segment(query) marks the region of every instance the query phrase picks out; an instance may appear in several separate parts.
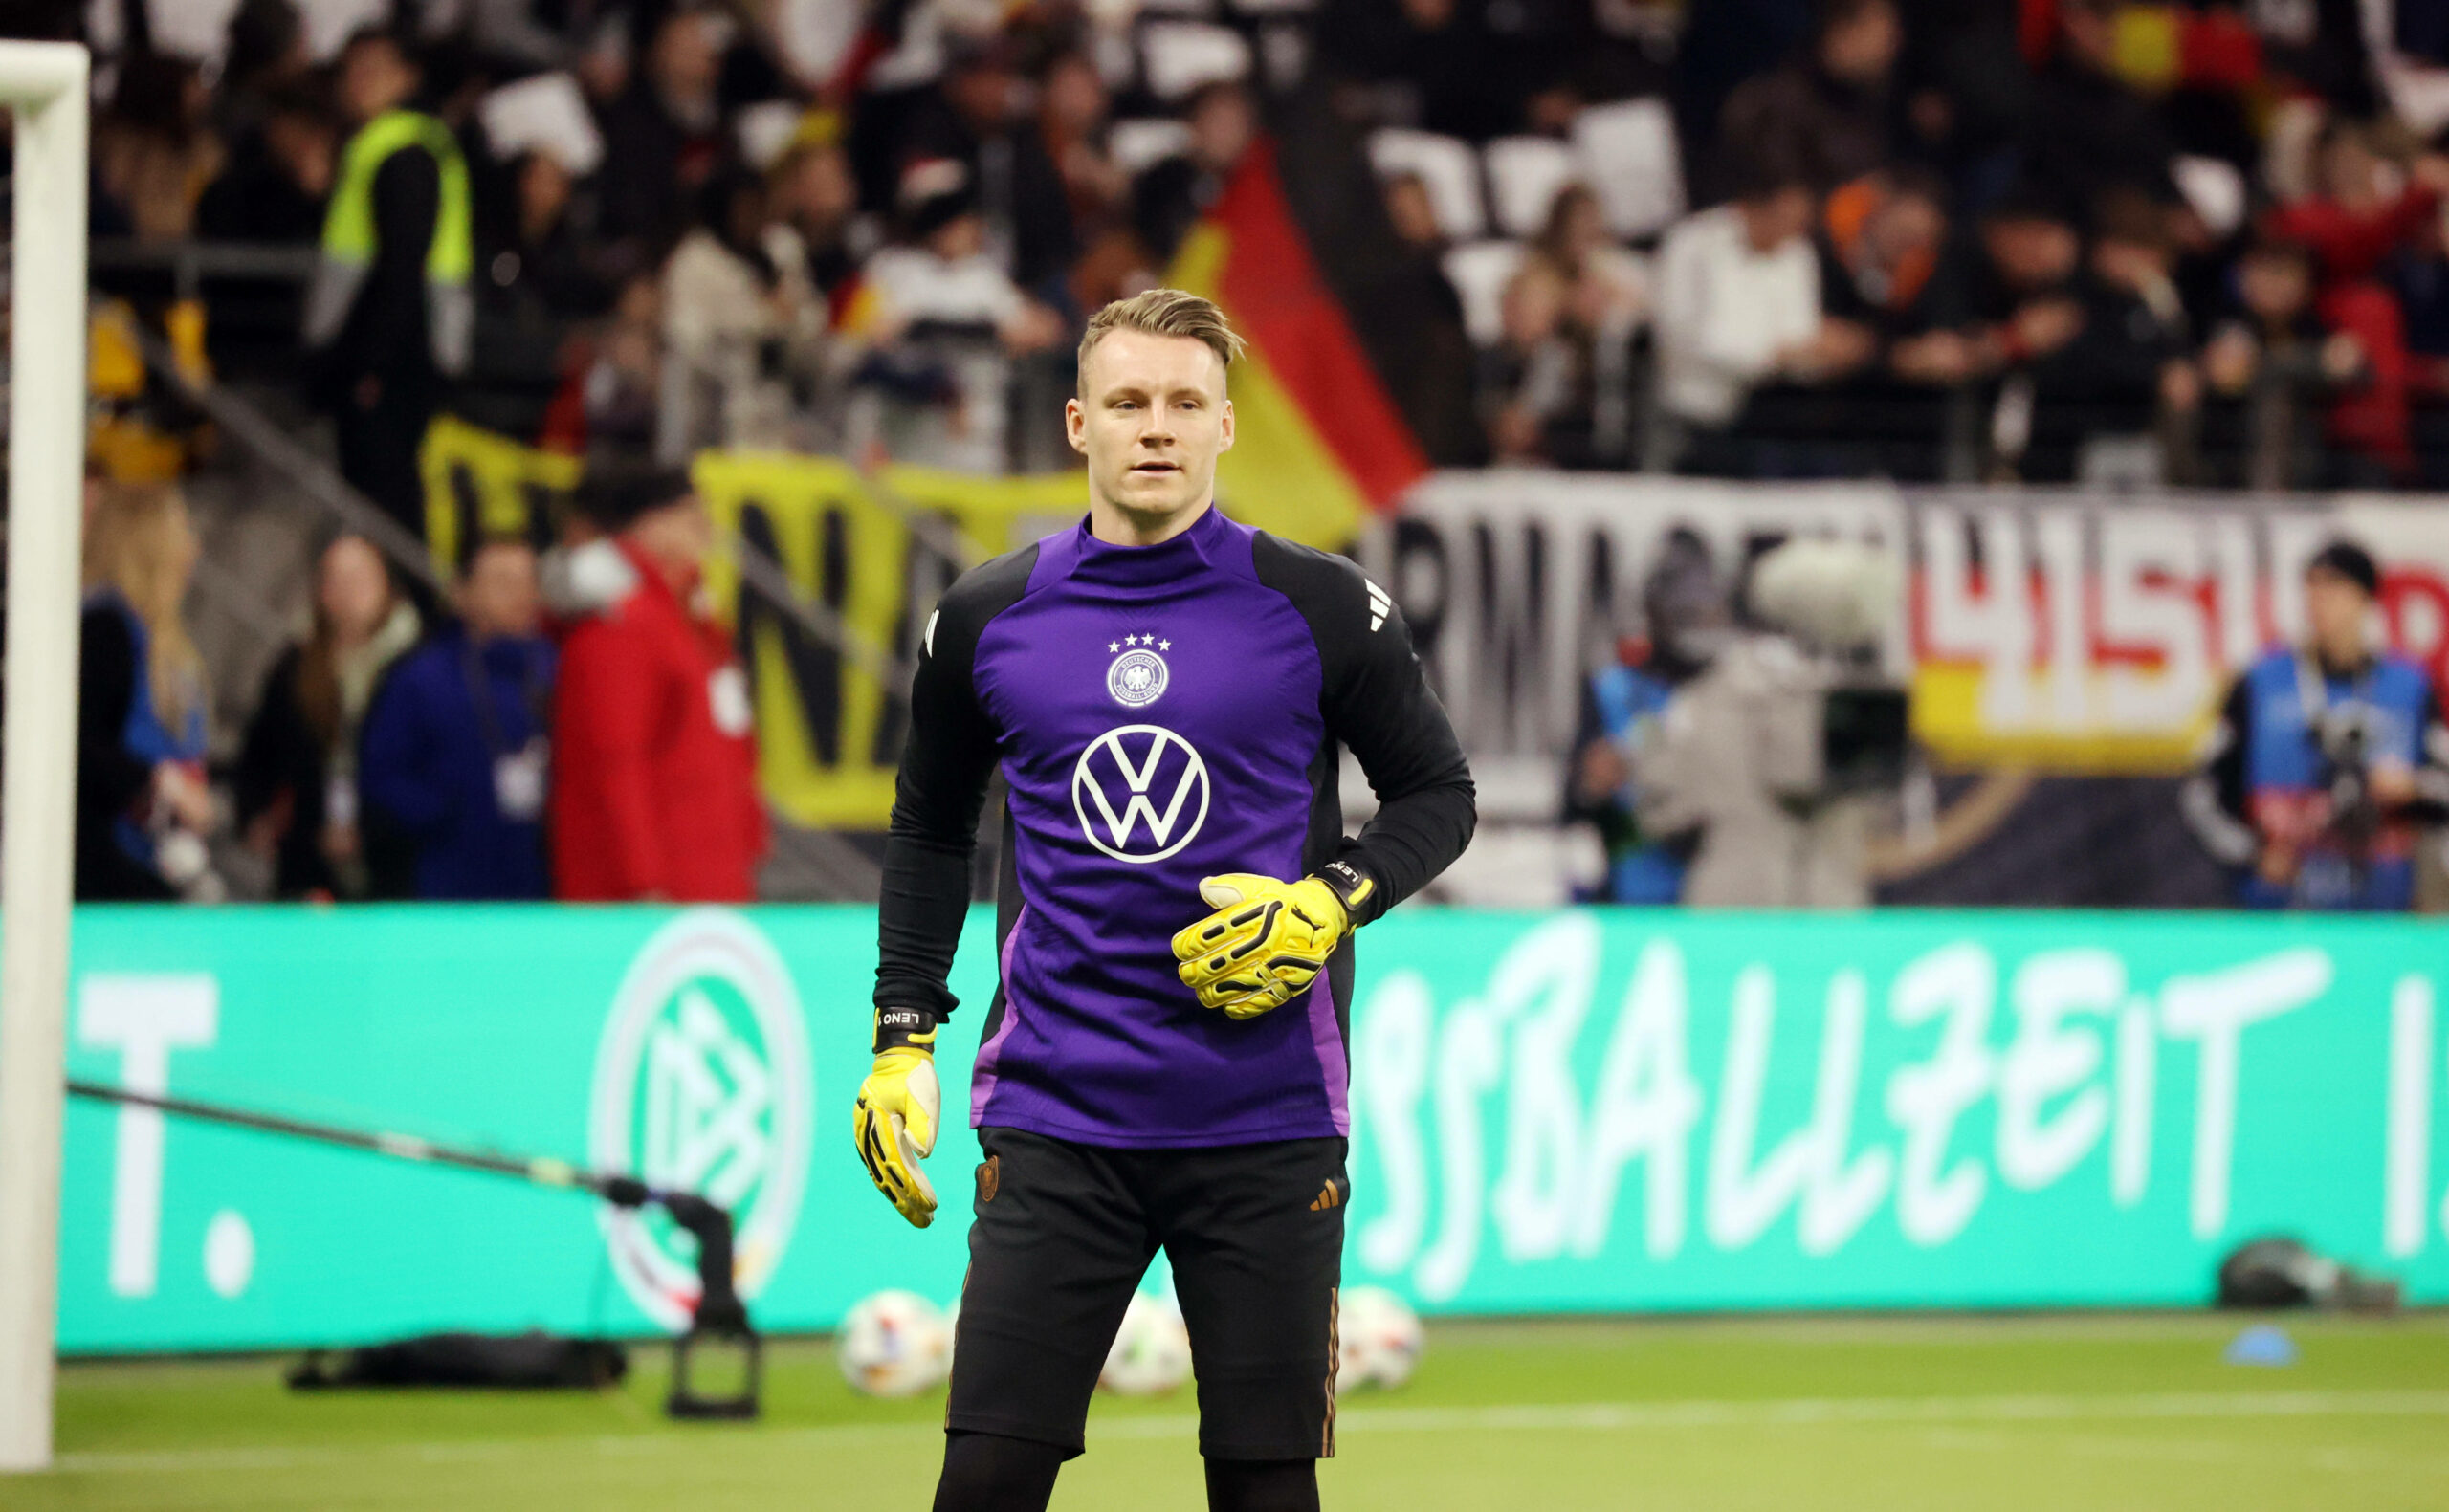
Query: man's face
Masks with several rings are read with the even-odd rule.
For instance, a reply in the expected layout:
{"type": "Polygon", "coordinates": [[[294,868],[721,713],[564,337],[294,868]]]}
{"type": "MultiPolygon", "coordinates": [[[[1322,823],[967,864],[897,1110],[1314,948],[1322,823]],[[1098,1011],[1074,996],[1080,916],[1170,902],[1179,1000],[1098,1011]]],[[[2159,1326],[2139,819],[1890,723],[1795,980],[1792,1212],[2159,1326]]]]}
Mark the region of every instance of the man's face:
{"type": "Polygon", "coordinates": [[[2324,568],[2316,568],[2306,574],[2305,598],[2308,625],[2315,646],[2338,656],[2351,656],[2363,650],[2366,622],[2372,601],[2357,583],[2342,574],[2324,568]]]}
{"type": "Polygon", "coordinates": [[[713,520],[700,500],[693,493],[643,514],[629,526],[627,535],[631,543],[676,581],[693,581],[714,547],[713,520]]]}
{"type": "Polygon", "coordinates": [[[362,124],[402,104],[413,91],[417,77],[395,44],[385,38],[366,39],[349,50],[341,66],[338,89],[342,108],[352,121],[362,124]]]}
{"type": "Polygon", "coordinates": [[[540,598],[535,552],[523,542],[498,541],[482,546],[471,563],[461,593],[461,607],[471,632],[479,639],[533,635],[538,625],[540,598]]]}
{"type": "Polygon", "coordinates": [[[1224,362],[1199,339],[1120,330],[1108,333],[1092,348],[1081,373],[1082,396],[1067,404],[1067,429],[1071,446],[1087,458],[1092,496],[1139,520],[1164,520],[1211,499],[1217,458],[1233,444],[1233,412],[1225,392],[1224,362]]]}
{"type": "Polygon", "coordinates": [[[1984,230],[1984,240],[1993,261],[2007,283],[2019,289],[2047,288],[2063,281],[2074,273],[2082,246],[2072,228],[2065,223],[2043,217],[2015,217],[1994,220],[1984,230]]]}
{"type": "Polygon", "coordinates": [[[1191,119],[1191,157],[1207,171],[1224,174],[1237,164],[1256,136],[1256,121],[1249,99],[1238,89],[1220,89],[1211,92],[1201,100],[1191,119]]]}
{"type": "Polygon", "coordinates": [[[669,19],[655,36],[649,62],[656,85],[666,96],[677,99],[695,99],[714,91],[720,63],[714,37],[703,16],[685,12],[669,19]]]}
{"type": "Polygon", "coordinates": [[[2293,321],[2306,308],[2310,295],[2310,274],[2305,261],[2293,256],[2266,252],[2248,256],[2239,267],[2239,295],[2246,308],[2261,319],[2275,324],[2293,321]]]}
{"type": "Polygon", "coordinates": [[[1822,40],[1821,55],[1823,65],[1833,77],[1865,87],[1886,78],[1896,59],[1903,40],[1901,24],[1893,8],[1886,3],[1867,6],[1847,22],[1830,29],[1822,40]]]}

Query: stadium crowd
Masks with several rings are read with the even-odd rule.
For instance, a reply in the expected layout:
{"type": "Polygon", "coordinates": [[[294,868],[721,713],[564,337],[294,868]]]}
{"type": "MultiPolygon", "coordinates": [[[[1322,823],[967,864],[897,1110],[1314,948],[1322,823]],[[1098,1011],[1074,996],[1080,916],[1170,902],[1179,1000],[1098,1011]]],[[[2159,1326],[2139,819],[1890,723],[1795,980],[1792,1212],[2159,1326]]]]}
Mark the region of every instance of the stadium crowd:
{"type": "MultiPolygon", "coordinates": [[[[1416,331],[1422,361],[1380,375],[1430,460],[1776,478],[2160,482],[2215,487],[2443,487],[2449,462],[2449,13],[2419,0],[2249,5],[2076,0],[243,0],[232,7],[44,0],[9,31],[84,37],[98,50],[93,228],[99,250],[293,249],[312,274],[268,300],[263,269],[127,284],[129,312],[180,360],[273,376],[332,417],[342,473],[412,536],[427,526],[418,443],[442,412],[554,451],[680,461],[704,446],[782,449],[998,474],[1070,466],[1056,421],[1085,313],[1178,274],[1202,217],[1269,137],[1292,159],[1348,154],[1373,171],[1377,201],[1338,207],[1385,255],[1337,288],[1364,323],[1373,298],[1416,331]]],[[[309,630],[273,671],[231,771],[237,832],[288,896],[746,896],[761,845],[738,668],[691,605],[704,521],[669,487],[597,496],[548,573],[529,547],[470,537],[453,624],[354,537],[322,552],[309,630]],[[688,772],[618,767],[656,676],[707,720],[688,772]],[[556,851],[597,825],[620,835],[614,875],[579,876],[556,851]],[[589,627],[625,626],[610,676],[587,673],[589,627]],[[682,799],[717,771],[711,818],[682,799]]],[[[196,548],[172,491],[204,427],[159,378],[98,346],[87,800],[93,895],[212,890],[159,844],[208,824],[192,656],[175,607],[196,548]]]]}

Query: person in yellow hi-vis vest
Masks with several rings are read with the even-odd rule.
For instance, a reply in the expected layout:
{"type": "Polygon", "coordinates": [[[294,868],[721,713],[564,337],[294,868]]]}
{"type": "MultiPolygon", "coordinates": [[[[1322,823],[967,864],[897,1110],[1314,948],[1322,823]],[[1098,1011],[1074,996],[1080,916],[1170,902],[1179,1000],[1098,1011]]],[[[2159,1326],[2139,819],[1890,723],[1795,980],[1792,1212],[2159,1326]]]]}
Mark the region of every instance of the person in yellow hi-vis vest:
{"type": "Polygon", "coordinates": [[[355,132],[343,150],[327,208],[319,269],[308,294],[305,325],[315,384],[336,412],[340,468],[344,477],[413,534],[422,535],[423,498],[418,460],[419,444],[451,379],[466,367],[473,323],[471,196],[467,165],[452,132],[440,120],[408,107],[423,82],[418,59],[401,36],[371,29],[349,40],[337,69],[340,103],[355,132]]]}

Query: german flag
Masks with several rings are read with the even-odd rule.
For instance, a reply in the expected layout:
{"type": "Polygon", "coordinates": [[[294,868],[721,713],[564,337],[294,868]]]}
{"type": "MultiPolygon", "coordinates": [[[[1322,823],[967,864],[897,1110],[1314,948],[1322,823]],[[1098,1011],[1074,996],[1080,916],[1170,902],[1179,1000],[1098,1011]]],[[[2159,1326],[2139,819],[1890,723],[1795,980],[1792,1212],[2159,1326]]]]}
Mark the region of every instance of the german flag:
{"type": "Polygon", "coordinates": [[[1218,302],[1249,347],[1229,379],[1237,439],[1219,466],[1219,499],[1235,517],[1291,539],[1333,550],[1349,544],[1374,513],[1387,509],[1432,466],[1328,280],[1288,199],[1272,142],[1262,138],[1233,170],[1215,203],[1183,243],[1169,275],[1172,285],[1218,302]]]}

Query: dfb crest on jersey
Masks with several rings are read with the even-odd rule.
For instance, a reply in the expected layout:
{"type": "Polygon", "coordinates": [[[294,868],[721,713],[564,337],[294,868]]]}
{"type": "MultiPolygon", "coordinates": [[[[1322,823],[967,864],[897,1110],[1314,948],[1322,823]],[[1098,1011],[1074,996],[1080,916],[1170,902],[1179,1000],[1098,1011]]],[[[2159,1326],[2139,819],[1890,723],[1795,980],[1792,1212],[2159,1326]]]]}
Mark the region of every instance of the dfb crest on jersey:
{"type": "Polygon", "coordinates": [[[1164,691],[1169,682],[1169,669],[1165,661],[1154,650],[1128,643],[1142,640],[1154,642],[1155,636],[1143,637],[1127,637],[1126,646],[1110,665],[1106,680],[1109,692],[1119,703],[1128,708],[1140,708],[1155,702],[1164,691]]]}
{"type": "Polygon", "coordinates": [[[1127,725],[1106,732],[1084,749],[1073,773],[1072,797],[1084,836],[1101,853],[1128,864],[1144,865],[1167,859],[1181,850],[1202,829],[1210,802],[1210,778],[1202,759],[1190,743],[1175,732],[1155,725],[1127,725]]]}

